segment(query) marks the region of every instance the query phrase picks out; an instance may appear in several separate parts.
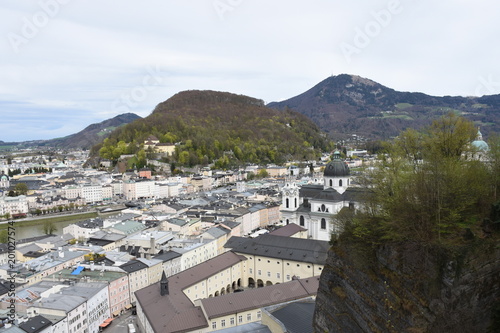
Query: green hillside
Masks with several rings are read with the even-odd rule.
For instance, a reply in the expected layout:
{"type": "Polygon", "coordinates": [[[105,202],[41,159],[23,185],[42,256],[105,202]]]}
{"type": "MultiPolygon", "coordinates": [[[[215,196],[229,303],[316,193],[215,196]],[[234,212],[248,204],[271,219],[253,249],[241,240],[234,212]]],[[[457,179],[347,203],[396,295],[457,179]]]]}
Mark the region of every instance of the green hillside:
{"type": "Polygon", "coordinates": [[[246,163],[280,163],[294,159],[317,159],[322,150],[328,149],[328,142],[322,132],[305,116],[290,110],[281,111],[265,107],[263,101],[245,96],[222,92],[208,91],[186,91],[177,94],[157,106],[151,115],[115,130],[102,144],[93,147],[93,152],[101,157],[115,161],[123,154],[136,154],[135,164],[139,167],[144,165],[146,158],[161,158],[149,150],[144,150],[143,144],[147,137],[154,135],[163,143],[176,143],[176,154],[167,158],[163,157],[164,161],[186,166],[207,165],[214,163],[216,167],[225,168],[246,163]]]}

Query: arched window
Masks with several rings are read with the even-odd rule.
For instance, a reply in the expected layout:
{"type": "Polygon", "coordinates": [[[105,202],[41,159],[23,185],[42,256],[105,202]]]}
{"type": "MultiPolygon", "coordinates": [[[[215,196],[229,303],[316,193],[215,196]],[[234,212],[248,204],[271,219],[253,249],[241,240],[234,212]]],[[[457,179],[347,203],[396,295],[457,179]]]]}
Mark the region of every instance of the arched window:
{"type": "Polygon", "coordinates": [[[286,198],[286,208],[289,208],[289,198],[286,198]]]}
{"type": "Polygon", "coordinates": [[[339,183],[340,188],[343,184],[342,179],[340,179],[339,182],[339,183]]]}
{"type": "Polygon", "coordinates": [[[329,181],[329,186],[332,187],[333,185],[333,181],[331,178],[329,181]]]}
{"type": "Polygon", "coordinates": [[[305,225],[304,218],[301,214],[299,221],[300,219],[300,226],[304,226],[305,225]]]}
{"type": "Polygon", "coordinates": [[[297,208],[297,198],[295,198],[294,201],[294,208],[297,208]]]}
{"type": "Polygon", "coordinates": [[[321,220],[321,229],[326,229],[326,221],[323,217],[321,220]]]}
{"type": "Polygon", "coordinates": [[[290,224],[289,223],[289,219],[286,219],[286,225],[290,224]]]}
{"type": "Polygon", "coordinates": [[[321,211],[324,212],[325,212],[326,207],[323,203],[321,206],[321,211]]]}

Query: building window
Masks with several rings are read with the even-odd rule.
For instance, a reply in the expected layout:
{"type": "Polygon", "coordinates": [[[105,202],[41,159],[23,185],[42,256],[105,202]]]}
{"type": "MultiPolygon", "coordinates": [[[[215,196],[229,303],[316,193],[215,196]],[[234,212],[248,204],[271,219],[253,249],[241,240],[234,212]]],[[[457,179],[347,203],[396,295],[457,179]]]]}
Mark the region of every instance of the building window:
{"type": "Polygon", "coordinates": [[[280,279],[280,273],[277,273],[277,279],[280,279]]]}
{"type": "Polygon", "coordinates": [[[332,187],[333,186],[333,182],[331,178],[329,181],[329,186],[332,187]]]}
{"type": "Polygon", "coordinates": [[[289,280],[291,279],[290,275],[286,275],[286,279],[289,280]]]}
{"type": "Polygon", "coordinates": [[[340,179],[339,182],[339,183],[340,188],[343,184],[342,179],[340,179]]]}
{"type": "Polygon", "coordinates": [[[261,274],[261,270],[258,270],[258,274],[260,277],[261,274]]]}
{"type": "Polygon", "coordinates": [[[226,323],[224,319],[222,320],[221,321],[221,327],[225,327],[226,325],[226,323]]]}
{"type": "Polygon", "coordinates": [[[253,274],[253,269],[251,268],[249,268],[249,274],[253,274]]]}
{"type": "Polygon", "coordinates": [[[289,200],[290,199],[286,198],[286,205],[285,203],[286,208],[289,208],[289,200]]]}
{"type": "Polygon", "coordinates": [[[261,317],[261,311],[258,311],[257,314],[257,318],[260,319],[261,317]]]}
{"type": "Polygon", "coordinates": [[[294,201],[294,208],[297,208],[297,198],[295,198],[294,201]]]}
{"type": "Polygon", "coordinates": [[[271,277],[271,272],[268,271],[267,274],[268,277],[271,277]]]}
{"type": "Polygon", "coordinates": [[[252,317],[250,312],[249,314],[248,312],[247,317],[247,321],[251,321],[252,318],[250,317],[252,317]]]}
{"type": "Polygon", "coordinates": [[[212,329],[216,329],[217,327],[216,322],[212,322],[212,329]]]}
{"type": "Polygon", "coordinates": [[[326,221],[323,217],[321,220],[321,229],[326,229],[326,221]]]}
{"type": "Polygon", "coordinates": [[[325,206],[323,203],[321,206],[321,211],[324,212],[325,212],[326,207],[325,206]]]}
{"type": "Polygon", "coordinates": [[[231,317],[230,320],[230,325],[233,326],[235,325],[235,321],[234,317],[231,317]]]}
{"type": "Polygon", "coordinates": [[[244,316],[240,315],[238,317],[238,323],[242,323],[243,321],[243,317],[244,316]]]}
{"type": "Polygon", "coordinates": [[[305,224],[304,218],[301,214],[299,221],[300,219],[300,226],[304,226],[305,224]]]}

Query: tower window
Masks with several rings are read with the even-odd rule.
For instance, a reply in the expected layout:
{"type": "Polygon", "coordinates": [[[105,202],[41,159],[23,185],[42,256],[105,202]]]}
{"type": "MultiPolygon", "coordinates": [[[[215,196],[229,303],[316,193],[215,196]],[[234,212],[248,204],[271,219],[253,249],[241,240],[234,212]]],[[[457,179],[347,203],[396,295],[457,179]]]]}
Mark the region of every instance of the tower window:
{"type": "Polygon", "coordinates": [[[333,181],[331,178],[329,181],[329,186],[332,187],[333,185],[333,181]]]}
{"type": "Polygon", "coordinates": [[[289,200],[290,199],[286,198],[286,208],[289,208],[289,200]]]}
{"type": "Polygon", "coordinates": [[[326,229],[326,221],[323,217],[321,220],[321,229],[326,229]]]}
{"type": "Polygon", "coordinates": [[[340,188],[343,184],[342,179],[340,179],[339,182],[339,183],[340,188]]]}
{"type": "Polygon", "coordinates": [[[300,226],[304,226],[305,222],[304,221],[304,217],[302,216],[300,216],[300,226]]]}

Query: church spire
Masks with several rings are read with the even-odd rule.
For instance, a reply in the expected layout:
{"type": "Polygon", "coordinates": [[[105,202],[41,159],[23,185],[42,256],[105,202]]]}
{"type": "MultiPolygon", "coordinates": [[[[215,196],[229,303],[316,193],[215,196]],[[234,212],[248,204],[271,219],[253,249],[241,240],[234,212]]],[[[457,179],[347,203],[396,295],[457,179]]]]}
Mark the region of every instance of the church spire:
{"type": "Polygon", "coordinates": [[[160,282],[160,295],[163,296],[167,295],[169,294],[168,281],[168,280],[164,271],[163,272],[160,282]]]}

